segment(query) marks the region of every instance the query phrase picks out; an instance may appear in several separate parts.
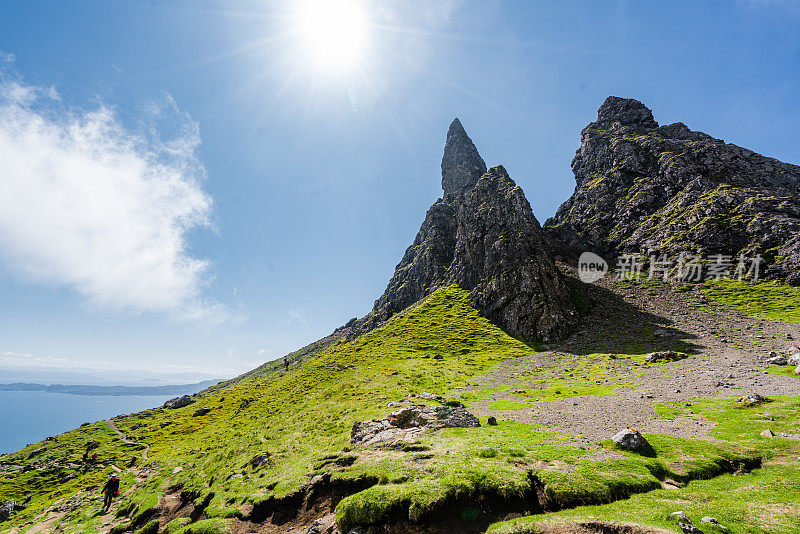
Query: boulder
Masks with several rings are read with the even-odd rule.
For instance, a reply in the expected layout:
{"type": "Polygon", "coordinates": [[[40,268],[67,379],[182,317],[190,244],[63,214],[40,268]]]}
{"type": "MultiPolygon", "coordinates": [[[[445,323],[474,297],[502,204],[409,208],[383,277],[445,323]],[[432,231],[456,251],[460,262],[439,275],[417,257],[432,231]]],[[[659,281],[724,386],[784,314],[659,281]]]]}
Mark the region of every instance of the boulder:
{"type": "Polygon", "coordinates": [[[187,406],[193,402],[189,395],[182,395],[184,396],[174,398],[166,401],[163,405],[163,408],[168,409],[176,409],[181,408],[187,406]]]}
{"type": "Polygon", "coordinates": [[[8,519],[11,515],[14,510],[14,501],[4,501],[0,503],[0,521],[4,521],[8,519]]]}
{"type": "Polygon", "coordinates": [[[800,354],[800,347],[796,346],[791,346],[787,351],[788,354],[800,354]]]}
{"type": "Polygon", "coordinates": [[[688,516],[682,511],[678,511],[670,514],[670,516],[675,517],[679,522],[683,522],[691,524],[692,522],[688,516]]]}
{"type": "Polygon", "coordinates": [[[25,509],[25,506],[16,502],[17,501],[9,500],[0,502],[0,522],[9,519],[13,512],[25,509]]]}
{"type": "Polygon", "coordinates": [[[800,375],[800,365],[797,365],[799,366],[795,369],[794,374],[799,375],[800,375]]]}
{"type": "Polygon", "coordinates": [[[624,449],[634,451],[640,450],[648,445],[648,443],[644,437],[637,431],[632,429],[627,428],[620,431],[611,438],[615,444],[624,449]]]}
{"type": "Polygon", "coordinates": [[[494,416],[490,416],[487,421],[487,425],[490,426],[497,426],[498,424],[496,419],[494,416]]]}
{"type": "Polygon", "coordinates": [[[703,531],[698,528],[691,523],[679,522],[679,526],[684,534],[703,534],[703,531]]]}
{"type": "Polygon", "coordinates": [[[196,409],[194,413],[193,412],[193,417],[202,416],[206,415],[206,414],[210,413],[211,409],[207,407],[202,407],[197,409],[196,409]]]}
{"type": "Polygon", "coordinates": [[[783,365],[787,365],[788,361],[786,356],[780,355],[769,358],[767,361],[768,364],[773,365],[777,365],[781,366],[783,365]]]}
{"type": "Polygon", "coordinates": [[[647,362],[654,363],[664,361],[674,361],[685,358],[685,356],[673,351],[656,351],[646,355],[645,359],[647,362]]]}
{"type": "Polygon", "coordinates": [[[262,466],[266,466],[270,464],[270,453],[265,453],[263,454],[257,455],[251,459],[249,463],[253,468],[257,468],[262,466]]]}
{"type": "Polygon", "coordinates": [[[90,441],[85,444],[85,448],[87,452],[98,448],[100,445],[99,441],[93,441],[95,440],[91,441],[90,441]]]}
{"type": "Polygon", "coordinates": [[[745,405],[751,405],[761,403],[766,401],[767,399],[759,394],[755,393],[750,393],[736,400],[736,402],[745,405]]]}
{"type": "Polygon", "coordinates": [[[428,431],[433,431],[443,428],[452,428],[456,427],[465,428],[480,427],[477,417],[462,408],[446,406],[422,405],[415,405],[403,408],[389,414],[386,418],[354,423],[351,432],[351,442],[367,445],[374,445],[387,442],[412,441],[421,434],[428,431]]]}
{"type": "Polygon", "coordinates": [[[798,354],[793,354],[788,357],[787,360],[788,365],[795,366],[796,366],[800,365],[800,353],[798,354]]]}
{"type": "Polygon", "coordinates": [[[720,525],[719,521],[715,518],[710,516],[705,516],[701,518],[701,523],[714,525],[715,526],[720,526],[720,525]]]}
{"type": "Polygon", "coordinates": [[[767,429],[760,433],[760,435],[761,437],[770,438],[774,437],[776,435],[769,429],[767,429]]]}

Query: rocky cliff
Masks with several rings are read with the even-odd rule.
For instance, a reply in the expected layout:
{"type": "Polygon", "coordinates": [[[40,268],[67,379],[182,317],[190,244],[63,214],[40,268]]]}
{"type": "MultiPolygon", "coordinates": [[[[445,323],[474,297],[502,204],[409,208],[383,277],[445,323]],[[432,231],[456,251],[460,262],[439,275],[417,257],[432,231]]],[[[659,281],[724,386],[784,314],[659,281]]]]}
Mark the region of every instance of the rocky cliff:
{"type": "Polygon", "coordinates": [[[567,334],[576,319],[576,313],[566,285],[555,266],[542,230],[524,194],[501,165],[488,170],[484,162],[457,118],[449,128],[442,163],[443,197],[431,206],[413,243],[406,251],[384,293],[376,302],[371,313],[358,321],[353,330],[357,334],[370,330],[431,293],[439,287],[455,284],[470,292],[471,301],[488,318],[516,337],[526,340],[554,340],[567,334]]]}
{"type": "Polygon", "coordinates": [[[597,119],[582,130],[581,144],[572,163],[576,184],[575,192],[544,225],[549,237],[555,244],[565,245],[574,251],[589,250],[610,255],[621,253],[665,254],[672,258],[683,252],[707,256],[714,255],[763,257],[762,273],[800,285],[800,167],[779,161],[690,129],[682,123],[659,126],[649,109],[637,100],[609,97],[599,109],[597,119]]]}

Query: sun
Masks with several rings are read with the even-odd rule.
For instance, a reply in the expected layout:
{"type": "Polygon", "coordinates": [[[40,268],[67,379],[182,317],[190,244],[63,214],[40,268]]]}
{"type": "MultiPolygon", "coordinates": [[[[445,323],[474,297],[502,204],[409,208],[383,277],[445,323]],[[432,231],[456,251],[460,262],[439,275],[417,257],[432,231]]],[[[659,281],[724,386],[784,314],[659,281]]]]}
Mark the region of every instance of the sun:
{"type": "Polygon", "coordinates": [[[319,68],[339,72],[356,66],[362,59],[365,52],[367,32],[367,19],[363,3],[357,0],[303,0],[296,3],[297,31],[300,37],[309,62],[319,68]]]}

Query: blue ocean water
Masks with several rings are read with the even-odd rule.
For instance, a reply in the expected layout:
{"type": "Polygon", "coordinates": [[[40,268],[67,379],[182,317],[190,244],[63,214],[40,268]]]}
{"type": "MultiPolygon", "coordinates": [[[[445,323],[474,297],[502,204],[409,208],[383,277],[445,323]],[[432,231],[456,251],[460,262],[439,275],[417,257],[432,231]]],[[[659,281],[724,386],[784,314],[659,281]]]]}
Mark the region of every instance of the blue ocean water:
{"type": "Polygon", "coordinates": [[[109,418],[121,414],[133,413],[162,405],[164,401],[174,396],[87,396],[35,391],[0,391],[0,454],[15,451],[29,444],[38,442],[49,436],[53,436],[74,428],[85,422],[92,422],[109,418]]]}

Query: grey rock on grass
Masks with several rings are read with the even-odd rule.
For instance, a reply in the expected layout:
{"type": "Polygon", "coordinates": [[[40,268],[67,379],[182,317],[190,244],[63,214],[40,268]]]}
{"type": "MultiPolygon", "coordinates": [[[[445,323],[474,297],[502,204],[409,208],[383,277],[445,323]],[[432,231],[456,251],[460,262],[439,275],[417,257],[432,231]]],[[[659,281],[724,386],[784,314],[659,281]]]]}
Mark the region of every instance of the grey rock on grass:
{"type": "Polygon", "coordinates": [[[648,443],[644,437],[637,431],[632,429],[623,429],[611,438],[613,442],[623,449],[634,451],[640,450],[648,445],[648,443]]]}
{"type": "Polygon", "coordinates": [[[367,445],[374,445],[391,442],[413,441],[422,433],[443,428],[472,428],[481,426],[478,419],[463,408],[445,406],[423,405],[416,405],[406,407],[391,413],[386,418],[354,423],[351,432],[351,442],[367,445]]]}

